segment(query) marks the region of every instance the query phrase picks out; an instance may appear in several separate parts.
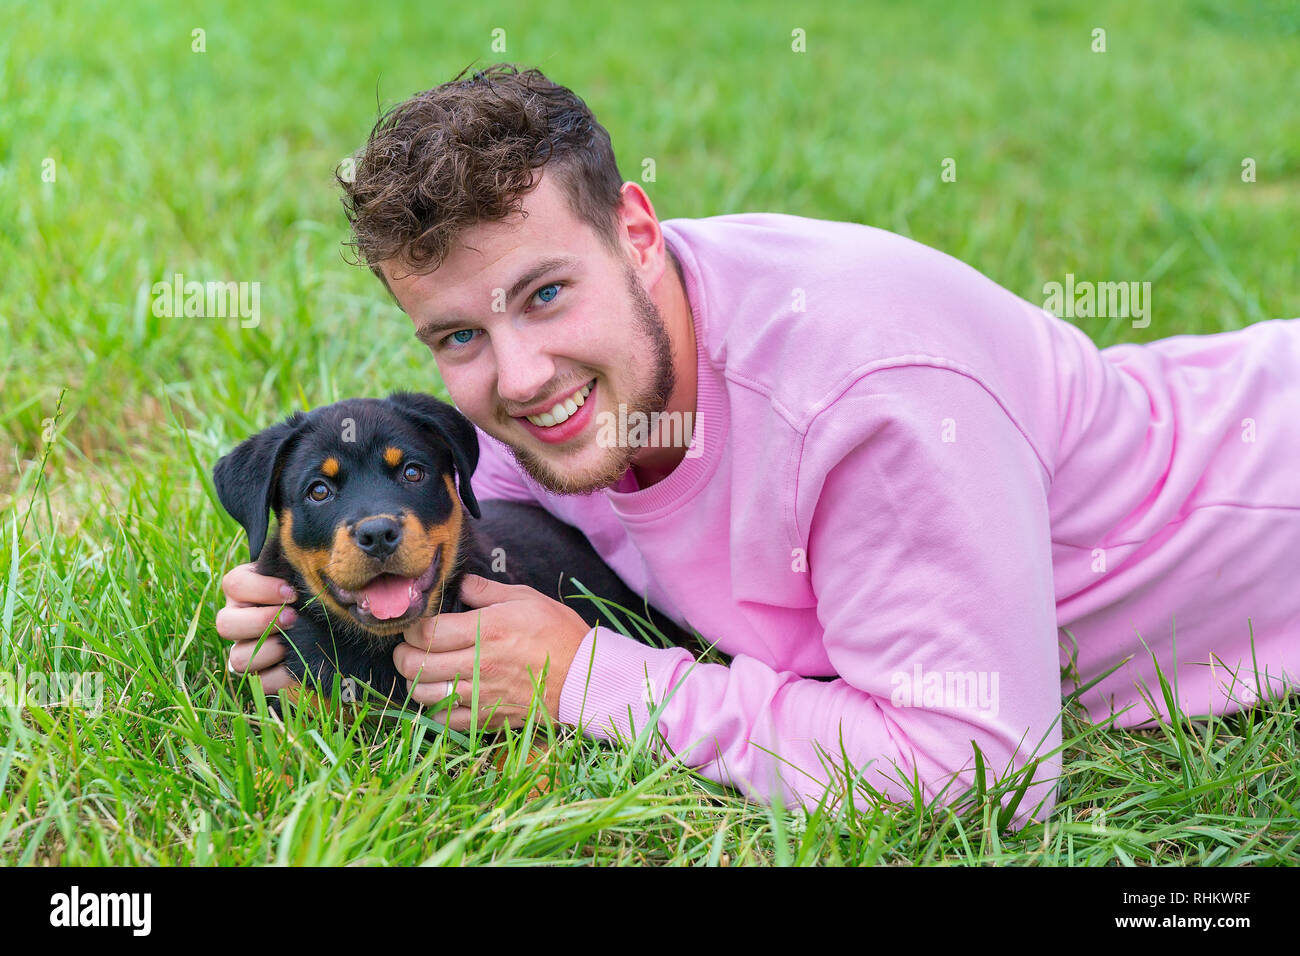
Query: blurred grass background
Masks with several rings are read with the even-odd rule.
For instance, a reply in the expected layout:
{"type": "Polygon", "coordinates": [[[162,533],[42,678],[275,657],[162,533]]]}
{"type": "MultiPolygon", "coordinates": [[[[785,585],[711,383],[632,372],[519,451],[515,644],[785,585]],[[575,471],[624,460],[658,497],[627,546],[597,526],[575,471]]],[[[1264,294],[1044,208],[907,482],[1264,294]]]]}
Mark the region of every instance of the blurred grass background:
{"type": "MultiPolygon", "coordinates": [[[[231,706],[213,622],[221,573],[246,555],[241,533],[208,496],[210,464],[239,439],[295,408],[402,388],[442,392],[433,361],[375,278],[342,258],[346,228],[332,171],[363,142],[380,108],[449,79],[469,63],[535,66],[582,95],[611,134],[624,178],[641,180],[642,160],[654,159],[657,180],[643,183],[661,220],[758,210],[862,222],[899,232],[958,257],[1035,303],[1049,280],[1152,281],[1152,324],[1138,331],[1122,320],[1078,320],[1100,345],[1232,328],[1263,319],[1300,316],[1300,108],[1300,5],[1278,2],[907,4],[753,2],[729,7],[672,2],[625,7],[565,0],[545,4],[283,3],[19,2],[0,0],[0,496],[5,667],[99,666],[115,694],[179,694],[170,664],[180,660],[216,706],[231,706]],[[179,272],[189,279],[261,283],[261,322],[153,317],[149,287],[179,272]],[[940,182],[941,162],[955,159],[957,182],[940,182]],[[794,29],[806,31],[806,53],[791,52],[794,29]],[[1254,160],[1257,182],[1242,182],[1245,159],[1254,160]],[[1095,28],[1105,29],[1105,53],[1093,52],[1095,28]]],[[[67,741],[27,721],[27,751],[0,754],[0,783],[11,800],[25,758],[27,831],[19,803],[1,803],[0,855],[63,860],[151,858],[120,833],[99,849],[70,848],[54,795],[36,799],[46,781],[33,754],[58,754],[67,741]]],[[[1092,831],[1098,861],[1120,860],[1108,836],[1092,831]]],[[[198,721],[212,746],[226,740],[210,715],[198,721]]],[[[1195,815],[1195,797],[1164,812],[1195,815]]],[[[1239,844],[1211,842],[1195,860],[1239,844]]],[[[1253,777],[1263,793],[1280,781],[1253,777]]]]}

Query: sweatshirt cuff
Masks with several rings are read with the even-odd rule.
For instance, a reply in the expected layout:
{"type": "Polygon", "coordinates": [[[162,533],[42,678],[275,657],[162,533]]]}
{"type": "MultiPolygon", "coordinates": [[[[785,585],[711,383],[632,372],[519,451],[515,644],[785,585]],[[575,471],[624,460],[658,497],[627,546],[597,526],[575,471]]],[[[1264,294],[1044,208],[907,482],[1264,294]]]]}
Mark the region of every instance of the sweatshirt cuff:
{"type": "Polygon", "coordinates": [[[668,690],[665,684],[673,668],[682,658],[691,659],[690,653],[680,648],[653,648],[606,627],[597,626],[586,634],[571,665],[561,692],[558,717],[559,722],[576,726],[586,735],[606,740],[632,740],[649,722],[650,710],[662,701],[668,690]]]}

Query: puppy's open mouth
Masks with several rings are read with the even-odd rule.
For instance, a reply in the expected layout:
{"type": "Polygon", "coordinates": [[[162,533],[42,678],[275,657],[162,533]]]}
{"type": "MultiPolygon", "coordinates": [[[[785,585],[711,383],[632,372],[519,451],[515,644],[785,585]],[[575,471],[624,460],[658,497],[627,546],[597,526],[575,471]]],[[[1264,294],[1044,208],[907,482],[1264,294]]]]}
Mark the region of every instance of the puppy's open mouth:
{"type": "Polygon", "coordinates": [[[379,574],[360,587],[350,590],[344,588],[322,575],[333,598],[360,624],[367,629],[382,633],[392,633],[403,629],[409,623],[422,615],[427,605],[430,591],[438,575],[442,548],[438,547],[431,565],[417,577],[409,577],[388,573],[379,574]]]}

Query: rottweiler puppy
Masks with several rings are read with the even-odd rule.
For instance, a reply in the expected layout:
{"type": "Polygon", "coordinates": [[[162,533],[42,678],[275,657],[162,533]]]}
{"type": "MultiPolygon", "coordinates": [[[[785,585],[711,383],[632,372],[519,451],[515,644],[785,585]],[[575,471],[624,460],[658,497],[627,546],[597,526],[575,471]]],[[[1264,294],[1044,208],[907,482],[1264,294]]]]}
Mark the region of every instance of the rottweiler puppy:
{"type": "Polygon", "coordinates": [[[505,501],[477,501],[470,482],[480,454],[475,427],[453,407],[425,394],[398,392],[385,399],[357,398],[295,414],[245,441],[216,463],[213,479],[221,504],[245,529],[257,572],[289,581],[298,593],[296,622],[287,628],[287,668],[305,687],[313,680],[328,695],[335,674],[356,680],[397,702],[405,701],[406,685],[391,656],[407,627],[420,618],[470,609],[460,600],[460,581],[465,572],[530,587],[571,605],[590,625],[609,623],[569,580],[575,578],[594,594],[645,615],[673,644],[687,644],[691,636],[632,592],[601,559],[582,533],[537,506],[505,501]],[[270,513],[277,524],[268,536],[270,513]]]}

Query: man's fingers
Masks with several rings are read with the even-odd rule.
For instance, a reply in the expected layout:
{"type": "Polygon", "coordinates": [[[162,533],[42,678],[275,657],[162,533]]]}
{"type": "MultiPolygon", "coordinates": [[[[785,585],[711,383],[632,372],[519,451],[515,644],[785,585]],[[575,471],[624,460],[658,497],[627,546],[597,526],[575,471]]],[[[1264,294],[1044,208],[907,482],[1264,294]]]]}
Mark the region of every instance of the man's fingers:
{"type": "MultiPolygon", "coordinates": [[[[416,703],[427,706],[437,704],[451,695],[453,686],[459,686],[461,690],[456,692],[463,699],[465,695],[460,692],[466,690],[463,682],[458,685],[455,681],[435,681],[430,683],[419,683],[410,689],[410,701],[416,703]]],[[[468,708],[464,708],[468,714],[468,708]]]]}
{"type": "MultiPolygon", "coordinates": [[[[445,724],[449,729],[463,733],[471,730],[471,709],[467,706],[453,707],[449,712],[443,708],[431,708],[427,715],[435,722],[445,724]]],[[[522,727],[526,722],[526,714],[514,714],[508,715],[500,712],[493,714],[482,712],[477,722],[478,729],[499,729],[505,726],[522,727]]]]}
{"type": "Polygon", "coordinates": [[[240,641],[231,648],[228,658],[228,666],[231,671],[237,673],[259,672],[284,659],[286,655],[286,646],[282,639],[270,634],[259,649],[256,640],[240,641]]]}
{"type": "Polygon", "coordinates": [[[294,686],[298,684],[284,665],[278,665],[253,676],[262,680],[264,691],[268,694],[274,694],[287,687],[294,686]]]}
{"type": "Polygon", "coordinates": [[[455,707],[449,712],[442,709],[434,709],[429,716],[438,723],[443,723],[452,730],[460,732],[466,732],[470,730],[470,722],[471,711],[469,707],[455,707]]]}
{"type": "Polygon", "coordinates": [[[221,637],[228,640],[239,641],[260,638],[275,622],[282,628],[286,628],[297,620],[297,612],[291,607],[282,607],[278,604],[273,606],[238,606],[228,605],[218,610],[216,616],[216,630],[221,637]]]}
{"type": "Polygon", "coordinates": [[[222,589],[229,602],[236,603],[246,606],[257,605],[276,605],[295,600],[296,596],[291,586],[283,579],[261,575],[255,571],[255,564],[250,563],[237,566],[229,571],[222,579],[222,589]]]}
{"type": "Polygon", "coordinates": [[[422,684],[455,679],[460,674],[465,680],[472,677],[474,666],[474,649],[470,648],[457,651],[437,653],[428,653],[404,643],[394,648],[393,657],[395,666],[399,673],[411,680],[418,679],[422,684]]]}
{"type": "Polygon", "coordinates": [[[465,574],[461,580],[460,595],[463,601],[472,608],[481,608],[493,604],[521,598],[520,590],[532,590],[519,585],[512,585],[474,574],[465,574]]]}
{"type": "Polygon", "coordinates": [[[511,609],[500,608],[489,613],[496,615],[493,620],[499,626],[513,614],[523,613],[521,604],[513,604],[536,598],[545,600],[545,596],[531,587],[504,583],[473,574],[466,574],[460,586],[461,597],[471,609],[463,612],[438,614],[434,617],[418,619],[404,631],[404,640],[411,645],[425,650],[448,651],[474,646],[482,631],[487,625],[483,614],[493,607],[512,603],[511,609]]]}
{"type": "Polygon", "coordinates": [[[473,648],[482,628],[479,609],[456,613],[442,613],[435,617],[419,619],[404,632],[404,641],[412,647],[421,650],[442,652],[473,648]]]}
{"type": "MultiPolygon", "coordinates": [[[[449,652],[428,652],[404,643],[397,645],[393,653],[394,666],[403,677],[423,683],[460,679],[463,683],[472,679],[475,666],[475,648],[471,647],[449,652]]],[[[480,680],[494,672],[493,668],[486,667],[480,655],[480,680]]]]}

